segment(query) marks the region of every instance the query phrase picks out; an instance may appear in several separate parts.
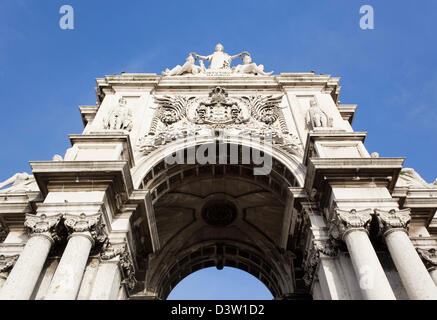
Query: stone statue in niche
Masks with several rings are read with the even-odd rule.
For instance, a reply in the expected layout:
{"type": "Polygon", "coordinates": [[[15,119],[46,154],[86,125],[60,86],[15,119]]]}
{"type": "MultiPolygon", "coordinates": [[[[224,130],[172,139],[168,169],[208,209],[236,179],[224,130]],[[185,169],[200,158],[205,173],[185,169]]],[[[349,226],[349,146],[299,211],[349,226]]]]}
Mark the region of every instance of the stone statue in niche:
{"type": "Polygon", "coordinates": [[[199,73],[203,70],[205,69],[205,68],[202,61],[200,66],[195,65],[196,60],[193,53],[190,53],[188,57],[187,56],[186,61],[182,66],[178,65],[169,71],[168,67],[164,72],[163,70],[162,75],[166,76],[170,76],[181,75],[188,73],[195,75],[199,73]]]}
{"type": "Polygon", "coordinates": [[[122,130],[131,131],[132,127],[132,115],[130,109],[126,106],[127,102],[124,98],[120,98],[118,105],[111,110],[106,118],[104,118],[104,128],[110,130],[122,130]]]}
{"type": "Polygon", "coordinates": [[[232,60],[239,57],[242,58],[243,54],[248,53],[244,52],[243,52],[237,55],[231,56],[228,54],[224,52],[224,48],[222,44],[218,43],[215,48],[215,52],[213,54],[206,56],[202,56],[195,53],[193,53],[196,59],[201,59],[206,60],[210,63],[209,70],[230,70],[230,67],[232,60]]]}
{"type": "Polygon", "coordinates": [[[249,53],[245,52],[243,53],[244,57],[241,59],[243,60],[243,64],[238,65],[231,70],[235,73],[249,74],[262,75],[269,75],[273,74],[273,71],[269,72],[268,73],[264,72],[264,67],[262,64],[258,65],[257,64],[252,62],[252,59],[249,53]]]}
{"type": "Polygon", "coordinates": [[[310,127],[315,128],[332,127],[333,123],[333,119],[326,114],[318,105],[316,101],[313,98],[310,102],[310,107],[307,114],[307,122],[309,123],[310,127]]]}

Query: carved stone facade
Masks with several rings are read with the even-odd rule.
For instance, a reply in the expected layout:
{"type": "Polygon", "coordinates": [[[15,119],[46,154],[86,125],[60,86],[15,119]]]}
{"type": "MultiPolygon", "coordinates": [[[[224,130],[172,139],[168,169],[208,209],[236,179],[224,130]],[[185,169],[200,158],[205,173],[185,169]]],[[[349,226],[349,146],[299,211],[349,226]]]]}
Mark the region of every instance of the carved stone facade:
{"type": "Polygon", "coordinates": [[[352,299],[437,299],[435,257],[437,226],[437,185],[425,182],[415,170],[403,167],[404,158],[381,158],[375,153],[370,154],[364,145],[366,132],[355,132],[351,126],[356,106],[339,104],[339,78],[311,73],[282,73],[274,75],[255,62],[247,51],[230,56],[219,43],[211,55],[189,54],[184,64],[157,74],[120,74],[97,79],[97,104],[80,107],[84,128],[83,133],[70,135],[72,145],[63,156],[56,155],[52,161],[31,162],[32,174],[19,173],[0,184],[0,235],[0,299],[166,299],[173,288],[188,275],[206,267],[235,267],[250,273],[263,282],[275,298],[309,298],[325,300],[352,299]]]}

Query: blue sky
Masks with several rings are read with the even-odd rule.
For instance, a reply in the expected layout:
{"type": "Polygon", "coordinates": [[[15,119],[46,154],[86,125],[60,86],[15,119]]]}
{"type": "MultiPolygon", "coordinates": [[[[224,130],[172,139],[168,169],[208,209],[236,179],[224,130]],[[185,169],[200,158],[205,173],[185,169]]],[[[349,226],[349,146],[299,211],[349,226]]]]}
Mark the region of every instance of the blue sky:
{"type": "MultiPolygon", "coordinates": [[[[227,53],[238,53],[244,50],[251,52],[254,61],[265,65],[266,70],[278,72],[307,72],[312,71],[342,77],[341,102],[347,104],[359,104],[353,128],[358,131],[368,130],[366,146],[370,152],[378,151],[382,157],[406,157],[406,166],[415,168],[429,183],[437,177],[436,105],[437,97],[437,44],[435,39],[437,0],[407,1],[392,0],[376,1],[341,0],[227,1],[164,1],[58,0],[44,1],[10,0],[0,2],[0,86],[2,111],[0,131],[2,156],[0,162],[0,181],[19,171],[31,172],[27,161],[50,160],[55,153],[63,154],[69,146],[68,134],[81,133],[82,125],[77,105],[95,104],[94,78],[122,72],[160,72],[166,68],[183,63],[188,53],[194,51],[200,54],[210,54],[217,42],[222,42],[227,53]],[[66,3],[75,8],[75,30],[63,30],[59,28],[59,8],[66,3]],[[359,27],[360,5],[371,4],[375,11],[375,29],[363,31],[359,27]]],[[[220,273],[207,271],[208,276],[211,281],[220,273]]],[[[187,285],[187,293],[194,290],[187,285]]]]}

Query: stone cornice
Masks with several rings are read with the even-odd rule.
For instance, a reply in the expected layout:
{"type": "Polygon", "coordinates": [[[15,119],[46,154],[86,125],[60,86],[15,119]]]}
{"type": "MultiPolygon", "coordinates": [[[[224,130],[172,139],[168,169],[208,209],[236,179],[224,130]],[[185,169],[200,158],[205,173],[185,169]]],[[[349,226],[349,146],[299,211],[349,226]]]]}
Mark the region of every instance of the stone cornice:
{"type": "Polygon", "coordinates": [[[308,159],[312,157],[312,155],[314,148],[314,143],[320,141],[332,141],[339,142],[348,141],[346,142],[353,141],[358,141],[364,143],[365,139],[367,135],[367,132],[349,132],[329,130],[329,131],[318,132],[316,131],[309,132],[307,136],[307,142],[305,148],[303,162],[306,165],[308,165],[308,159]]]}
{"type": "Polygon", "coordinates": [[[126,160],[128,161],[130,169],[135,166],[133,151],[129,135],[125,134],[116,134],[112,132],[104,131],[106,132],[92,132],[88,134],[70,134],[69,137],[72,145],[79,143],[104,143],[117,142],[123,144],[123,154],[128,155],[126,160]]]}
{"type": "Polygon", "coordinates": [[[403,164],[405,158],[312,158],[308,160],[308,169],[305,182],[305,188],[308,192],[314,188],[319,190],[326,181],[349,182],[368,180],[377,181],[382,181],[387,188],[392,191],[396,182],[403,164]]]}
{"type": "Polygon", "coordinates": [[[126,201],[133,189],[132,179],[127,161],[64,161],[52,162],[30,162],[31,167],[36,180],[43,195],[46,196],[49,190],[49,185],[53,187],[60,185],[63,189],[67,186],[71,186],[79,189],[81,185],[86,186],[91,184],[96,191],[99,184],[106,185],[111,184],[116,194],[121,194],[126,201]]]}

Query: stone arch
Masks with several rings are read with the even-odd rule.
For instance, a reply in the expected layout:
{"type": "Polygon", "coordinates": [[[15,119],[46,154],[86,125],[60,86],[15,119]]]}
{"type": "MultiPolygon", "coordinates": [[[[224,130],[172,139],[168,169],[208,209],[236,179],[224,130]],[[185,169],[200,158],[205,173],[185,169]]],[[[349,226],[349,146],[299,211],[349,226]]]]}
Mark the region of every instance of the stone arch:
{"type": "MultiPolygon", "coordinates": [[[[284,297],[294,292],[295,285],[292,253],[280,249],[280,240],[285,209],[290,187],[302,186],[305,169],[295,157],[275,148],[271,149],[269,154],[272,158],[272,171],[267,175],[254,176],[252,171],[255,165],[251,163],[245,164],[167,164],[163,158],[179,150],[199,146],[199,139],[194,143],[179,143],[169,144],[162,150],[157,150],[141,161],[134,171],[136,176],[135,184],[138,188],[149,189],[154,210],[161,249],[147,257],[144,291],[151,295],[164,300],[174,287],[184,278],[190,274],[201,269],[213,266],[220,268],[224,266],[234,267],[252,274],[265,284],[275,298],[284,297]],[[235,218],[219,226],[212,225],[202,215],[205,205],[218,199],[222,203],[230,203],[235,206],[237,211],[235,218]]],[[[226,141],[227,146],[233,145],[242,148],[241,141],[226,141]]],[[[203,140],[201,143],[213,143],[218,140],[203,140]]],[[[261,146],[250,144],[249,148],[259,148],[263,151],[261,146]]]]}
{"type": "Polygon", "coordinates": [[[168,156],[178,151],[198,146],[202,144],[215,143],[219,142],[229,144],[248,147],[249,148],[262,151],[269,155],[274,159],[284,165],[287,170],[293,174],[298,186],[302,187],[304,184],[306,172],[306,168],[302,163],[302,159],[301,159],[295,155],[289,153],[274,145],[270,148],[266,149],[264,145],[258,141],[245,138],[246,137],[229,137],[225,139],[220,139],[207,136],[205,137],[198,137],[182,139],[166,144],[164,148],[159,148],[144,156],[137,160],[137,164],[132,170],[133,183],[135,188],[140,188],[143,180],[150,170],[164,160],[168,156]]]}

